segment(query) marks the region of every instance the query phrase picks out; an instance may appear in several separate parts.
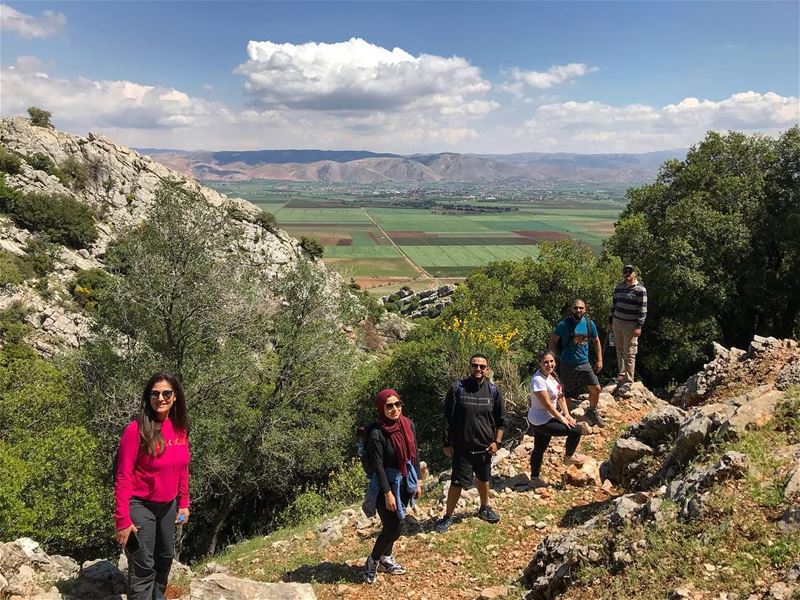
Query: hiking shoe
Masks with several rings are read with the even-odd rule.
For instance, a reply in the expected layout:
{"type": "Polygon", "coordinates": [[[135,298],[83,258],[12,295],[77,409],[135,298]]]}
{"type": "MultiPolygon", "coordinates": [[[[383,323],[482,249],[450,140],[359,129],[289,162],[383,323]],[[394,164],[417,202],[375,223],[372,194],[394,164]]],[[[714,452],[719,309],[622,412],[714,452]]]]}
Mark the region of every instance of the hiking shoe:
{"type": "Polygon", "coordinates": [[[442,534],[447,532],[449,528],[454,522],[452,516],[446,516],[436,521],[435,528],[436,532],[442,534]]]}
{"type": "Polygon", "coordinates": [[[601,428],[605,427],[605,421],[596,409],[590,408],[585,411],[585,415],[599,427],[601,428]]]}
{"type": "Polygon", "coordinates": [[[382,556],[378,562],[378,571],[388,573],[392,575],[402,575],[406,573],[406,568],[396,562],[391,554],[390,556],[382,556]]]}
{"type": "Polygon", "coordinates": [[[492,524],[496,523],[500,521],[500,517],[489,505],[481,507],[478,512],[478,517],[492,524]]]}
{"type": "Polygon", "coordinates": [[[373,584],[376,579],[379,562],[373,559],[371,555],[369,555],[366,561],[364,566],[363,577],[363,581],[368,584],[373,584]]]}
{"type": "Polygon", "coordinates": [[[576,453],[569,456],[564,456],[563,464],[568,465],[582,466],[587,459],[586,455],[576,453]]]}
{"type": "Polygon", "coordinates": [[[528,490],[536,490],[542,488],[546,488],[550,487],[549,484],[539,477],[532,477],[528,485],[528,490]]]}

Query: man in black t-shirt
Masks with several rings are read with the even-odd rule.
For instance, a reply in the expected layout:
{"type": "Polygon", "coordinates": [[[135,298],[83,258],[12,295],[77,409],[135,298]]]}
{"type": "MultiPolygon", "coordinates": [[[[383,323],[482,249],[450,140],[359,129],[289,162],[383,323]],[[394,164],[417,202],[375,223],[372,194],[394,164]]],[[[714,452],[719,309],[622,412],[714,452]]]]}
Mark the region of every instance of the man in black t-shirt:
{"type": "Polygon", "coordinates": [[[483,354],[474,354],[470,360],[471,377],[456,381],[448,391],[444,404],[444,452],[452,461],[451,485],[448,491],[445,515],[435,523],[437,532],[444,534],[452,523],[452,516],[464,487],[470,487],[475,474],[481,504],[477,516],[491,523],[497,523],[501,518],[488,504],[489,482],[491,475],[491,458],[498,450],[503,437],[506,420],[506,410],[501,391],[487,378],[488,360],[483,354]]]}

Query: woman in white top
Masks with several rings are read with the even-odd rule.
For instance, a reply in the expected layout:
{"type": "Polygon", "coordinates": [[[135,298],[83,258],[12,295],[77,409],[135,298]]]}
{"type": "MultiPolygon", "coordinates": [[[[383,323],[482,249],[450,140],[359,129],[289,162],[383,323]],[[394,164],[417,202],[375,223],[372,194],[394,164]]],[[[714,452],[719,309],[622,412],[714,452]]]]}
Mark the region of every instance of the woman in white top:
{"type": "Polygon", "coordinates": [[[555,372],[556,361],[552,352],[546,351],[540,355],[539,367],[531,381],[531,401],[527,418],[533,429],[534,445],[531,455],[531,484],[535,487],[546,485],[539,477],[545,452],[552,436],[567,436],[564,463],[581,465],[586,459],[585,455],[575,453],[581,437],[581,429],[570,415],[559,378],[555,372]]]}

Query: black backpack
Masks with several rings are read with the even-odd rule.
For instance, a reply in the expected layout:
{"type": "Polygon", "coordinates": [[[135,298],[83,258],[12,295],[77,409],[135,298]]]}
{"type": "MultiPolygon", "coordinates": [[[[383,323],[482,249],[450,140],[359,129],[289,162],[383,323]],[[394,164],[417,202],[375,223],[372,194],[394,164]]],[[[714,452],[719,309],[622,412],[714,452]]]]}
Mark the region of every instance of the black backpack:
{"type": "Polygon", "coordinates": [[[368,478],[371,478],[374,472],[374,468],[369,460],[366,447],[371,431],[379,425],[374,420],[367,424],[358,426],[356,429],[356,440],[357,454],[363,469],[368,478]]]}

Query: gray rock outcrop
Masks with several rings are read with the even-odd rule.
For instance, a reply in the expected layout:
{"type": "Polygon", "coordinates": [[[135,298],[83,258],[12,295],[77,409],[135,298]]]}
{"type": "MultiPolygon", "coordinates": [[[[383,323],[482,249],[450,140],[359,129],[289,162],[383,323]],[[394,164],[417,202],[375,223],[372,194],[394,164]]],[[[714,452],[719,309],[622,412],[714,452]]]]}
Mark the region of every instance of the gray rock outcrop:
{"type": "MultiPolygon", "coordinates": [[[[85,138],[52,129],[32,126],[27,118],[16,117],[0,121],[0,145],[25,157],[40,153],[57,165],[70,158],[90,167],[90,181],[79,190],[69,189],[55,176],[34,168],[23,160],[20,173],[6,176],[7,186],[23,191],[70,195],[90,207],[100,236],[89,248],[76,251],[62,246],[55,261],[55,271],[47,276],[44,286],[50,289],[44,298],[31,284],[9,285],[0,291],[0,310],[18,302],[30,309],[26,321],[35,329],[28,340],[43,354],[52,354],[63,348],[77,347],[89,334],[89,320],[73,303],[65,284],[80,270],[105,267],[105,252],[111,242],[126,229],[141,222],[153,205],[158,187],[165,180],[178,180],[186,189],[199,193],[213,206],[224,209],[241,234],[231,241],[270,277],[297,261],[305,252],[297,241],[280,229],[264,227],[257,218],[262,212],[260,208],[242,199],[227,197],[128,148],[115,144],[105,137],[89,133],[85,138]]],[[[4,218],[0,218],[0,250],[24,257],[26,244],[32,233],[4,218]]],[[[340,276],[326,271],[333,294],[339,288],[340,276]]]]}

